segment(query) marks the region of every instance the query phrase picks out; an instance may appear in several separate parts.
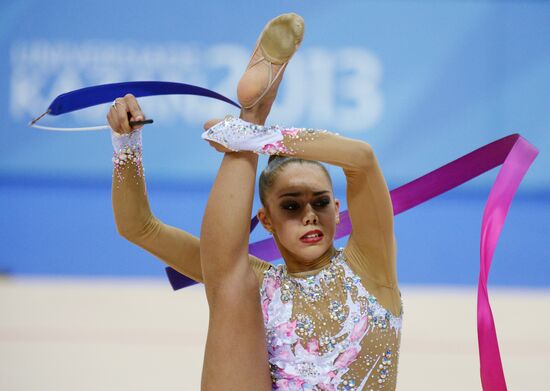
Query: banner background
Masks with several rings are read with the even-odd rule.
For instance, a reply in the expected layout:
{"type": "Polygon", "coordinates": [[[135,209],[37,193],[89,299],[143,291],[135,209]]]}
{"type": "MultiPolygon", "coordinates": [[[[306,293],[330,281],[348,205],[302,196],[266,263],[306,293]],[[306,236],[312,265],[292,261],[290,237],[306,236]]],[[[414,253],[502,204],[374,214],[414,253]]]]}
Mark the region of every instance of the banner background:
{"type": "MultiPolygon", "coordinates": [[[[0,151],[0,273],[21,275],[162,276],[163,268],[148,254],[116,235],[110,203],[111,153],[109,132],[59,134],[27,128],[28,120],[43,112],[57,94],[89,85],[130,80],[166,80],[201,85],[235,99],[235,87],[264,22],[280,13],[292,11],[304,16],[307,31],[300,51],[288,67],[270,123],[323,128],[369,142],[374,148],[391,190],[504,135],[518,132],[541,151],[524,180],[513,203],[495,257],[492,282],[503,285],[549,286],[550,176],[548,124],[550,99],[550,2],[445,1],[291,2],[250,3],[245,1],[163,2],[100,1],[75,3],[53,0],[46,4],[36,1],[4,2],[0,3],[0,113],[2,120],[0,151]]],[[[156,123],[144,130],[144,162],[153,212],[164,221],[198,235],[204,204],[221,157],[198,137],[206,119],[237,113],[227,104],[197,97],[159,97],[141,99],[143,109],[156,123]]],[[[472,284],[476,282],[481,216],[496,169],[448,193],[396,218],[399,275],[402,282],[430,284],[472,284]]],[[[43,120],[54,126],[82,126],[104,124],[108,105],[43,120]]],[[[344,179],[339,169],[331,168],[337,196],[344,199],[344,179]]],[[[252,239],[266,237],[260,231],[252,239]]]]}

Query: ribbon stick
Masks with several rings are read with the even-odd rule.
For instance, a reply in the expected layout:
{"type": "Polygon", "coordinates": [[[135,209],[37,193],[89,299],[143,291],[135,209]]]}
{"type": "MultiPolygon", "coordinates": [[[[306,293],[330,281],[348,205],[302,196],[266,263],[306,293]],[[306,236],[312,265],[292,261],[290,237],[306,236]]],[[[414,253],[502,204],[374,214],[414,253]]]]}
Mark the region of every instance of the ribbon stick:
{"type": "MultiPolygon", "coordinates": [[[[395,216],[450,190],[502,164],[486,204],[482,220],[480,247],[480,270],[478,286],[477,322],[481,380],[484,391],[502,391],[507,389],[499,351],[495,326],[488,297],[487,282],[493,255],[509,208],[516,191],[528,169],[538,154],[538,150],[518,134],[512,134],[488,144],[449,163],[390,192],[395,216]]],[[[274,240],[270,238],[249,244],[249,253],[267,261],[273,261],[281,257],[274,240]]],[[[172,288],[176,290],[197,283],[168,267],[166,269],[172,288]]],[[[335,239],[348,235],[352,231],[348,211],[340,213],[340,221],[335,234],[335,239]]],[[[251,223],[251,232],[258,222],[255,216],[251,223]]]]}

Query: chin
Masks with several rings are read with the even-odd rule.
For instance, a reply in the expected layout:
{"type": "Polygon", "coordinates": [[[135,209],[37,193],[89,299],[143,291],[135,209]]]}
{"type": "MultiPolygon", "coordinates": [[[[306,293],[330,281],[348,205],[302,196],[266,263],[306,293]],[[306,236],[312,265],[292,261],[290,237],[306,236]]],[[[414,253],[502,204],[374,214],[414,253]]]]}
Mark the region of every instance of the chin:
{"type": "Polygon", "coordinates": [[[309,261],[316,259],[323,255],[330,247],[330,244],[322,243],[317,243],[319,244],[305,246],[301,245],[297,252],[297,254],[302,258],[309,261]]]}

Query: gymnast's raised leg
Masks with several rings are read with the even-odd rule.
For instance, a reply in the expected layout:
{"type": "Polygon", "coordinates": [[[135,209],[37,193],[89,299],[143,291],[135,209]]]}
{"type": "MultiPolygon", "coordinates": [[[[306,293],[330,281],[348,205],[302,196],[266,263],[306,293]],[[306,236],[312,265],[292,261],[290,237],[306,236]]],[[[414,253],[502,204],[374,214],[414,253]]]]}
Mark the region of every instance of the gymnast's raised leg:
{"type": "MultiPolygon", "coordinates": [[[[227,152],[224,156],[208,200],[201,228],[200,241],[200,255],[204,280],[210,311],[210,317],[202,378],[202,389],[210,391],[259,391],[272,389],[266,346],[266,341],[259,294],[259,282],[249,263],[248,242],[258,156],[250,152],[227,152]]],[[[243,108],[241,116],[244,120],[259,124],[264,123],[275,98],[285,65],[297,48],[303,36],[303,20],[295,14],[285,14],[271,21],[263,31],[249,65],[239,84],[238,97],[243,108]]],[[[208,122],[205,127],[211,126],[214,122],[208,122]]]]}

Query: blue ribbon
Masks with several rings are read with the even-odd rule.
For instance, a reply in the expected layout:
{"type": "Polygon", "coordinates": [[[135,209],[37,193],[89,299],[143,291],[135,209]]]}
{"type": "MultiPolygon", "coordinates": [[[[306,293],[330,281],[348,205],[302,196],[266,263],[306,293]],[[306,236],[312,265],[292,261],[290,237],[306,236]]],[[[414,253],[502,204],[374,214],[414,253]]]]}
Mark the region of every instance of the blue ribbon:
{"type": "Polygon", "coordinates": [[[133,81],[131,82],[126,82],[106,84],[83,88],[62,94],[56,97],[49,106],[47,113],[51,115],[58,115],[113,101],[117,98],[130,93],[137,97],[163,95],[194,95],[207,97],[223,101],[240,109],[240,105],[232,100],[214,91],[193,85],[183,83],[151,81],[133,81]]]}

